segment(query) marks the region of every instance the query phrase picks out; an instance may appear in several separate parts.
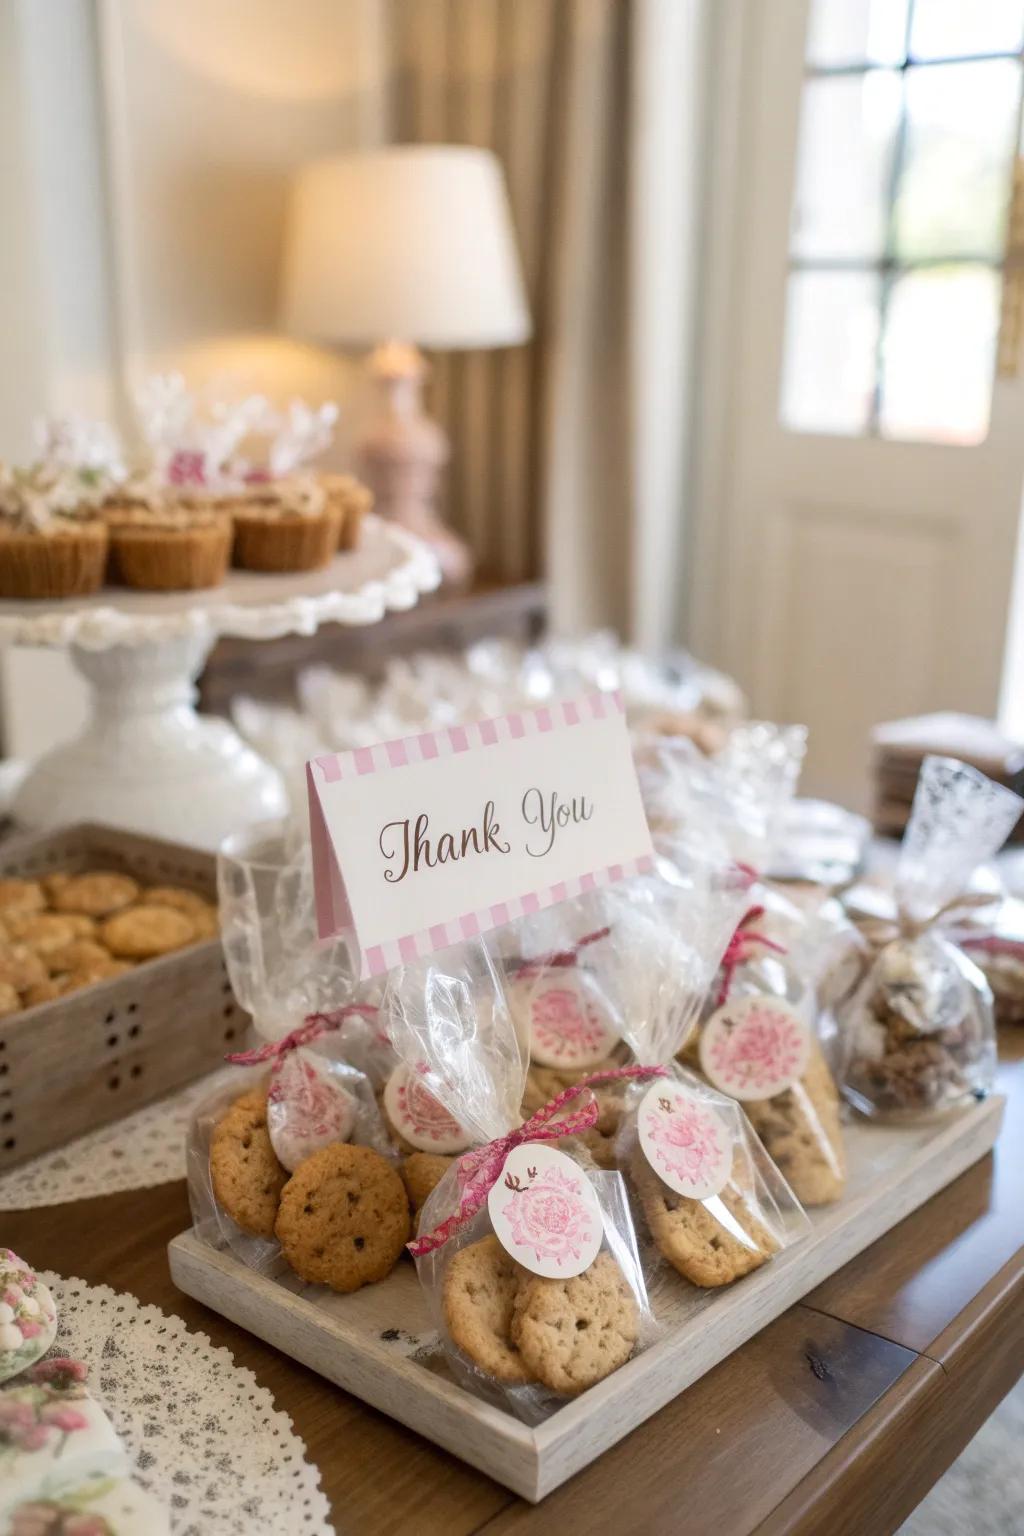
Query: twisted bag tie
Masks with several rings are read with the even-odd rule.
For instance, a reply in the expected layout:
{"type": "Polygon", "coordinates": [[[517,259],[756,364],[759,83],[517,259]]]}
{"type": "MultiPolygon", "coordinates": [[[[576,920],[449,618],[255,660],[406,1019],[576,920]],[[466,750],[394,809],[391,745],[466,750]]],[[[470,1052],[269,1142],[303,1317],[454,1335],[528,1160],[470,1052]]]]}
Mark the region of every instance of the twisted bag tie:
{"type": "Polygon", "coordinates": [[[728,943],[719,966],[722,977],[715,1003],[716,1008],[722,1007],[728,999],[736,970],[750,958],[751,946],[760,946],[780,955],[787,954],[787,948],[762,932],[747,926],[764,915],[765,909],[762,904],[750,908],[736,928],[728,943]]]}
{"type": "Polygon", "coordinates": [[[570,948],[529,959],[521,959],[515,967],[516,977],[526,978],[541,974],[545,969],[574,967],[578,964],[580,951],[592,944],[607,937],[611,931],[610,926],[605,926],[586,935],[570,948]]]}
{"type": "Polygon", "coordinates": [[[247,1051],[227,1055],[225,1059],[228,1063],[247,1066],[273,1061],[276,1068],[293,1050],[309,1045],[325,1034],[340,1028],[345,1019],[354,1016],[375,1017],[378,1010],[374,1005],[354,1003],[326,1013],[314,1013],[307,1015],[302,1024],[279,1039],[247,1051]]]}
{"type": "Polygon", "coordinates": [[[554,1119],[565,1106],[596,1083],[667,1075],[667,1067],[628,1066],[593,1074],[566,1088],[517,1128],[498,1138],[463,1154],[455,1168],[461,1196],[459,1209],[432,1231],[406,1244],[410,1253],[417,1258],[438,1249],[467,1223],[484,1204],[491,1189],[499,1178],[506,1159],[515,1147],[527,1142],[542,1142],[582,1133],[596,1124],[600,1111],[595,1098],[564,1118],[554,1119]]]}
{"type": "MultiPolygon", "coordinates": [[[[893,918],[866,916],[849,913],[860,934],[874,950],[879,951],[898,939],[913,940],[961,915],[966,918],[969,913],[981,907],[998,906],[999,898],[984,892],[968,892],[955,897],[924,918],[914,918],[901,907],[893,918]]],[[[983,936],[979,935],[968,940],[976,946],[983,936]]]]}

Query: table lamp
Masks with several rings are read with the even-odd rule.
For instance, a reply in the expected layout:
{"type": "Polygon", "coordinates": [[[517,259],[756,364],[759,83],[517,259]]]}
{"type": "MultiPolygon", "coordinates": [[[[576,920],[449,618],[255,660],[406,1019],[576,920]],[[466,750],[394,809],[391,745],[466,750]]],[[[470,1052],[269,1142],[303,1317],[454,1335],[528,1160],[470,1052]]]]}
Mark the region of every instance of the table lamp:
{"type": "Polygon", "coordinates": [[[442,350],[516,345],[530,337],[530,322],[501,167],[491,152],[464,146],[414,145],[321,159],[300,168],[293,186],[284,253],[283,318],[288,331],[314,340],[372,347],[368,365],[376,386],[377,412],[355,443],[359,471],[374,493],[377,509],[432,544],[448,585],[465,585],[472,573],[472,558],[466,545],[440,519],[434,502],[440,473],[449,456],[448,436],[423,410],[422,389],[428,367],[419,347],[442,350]]]}

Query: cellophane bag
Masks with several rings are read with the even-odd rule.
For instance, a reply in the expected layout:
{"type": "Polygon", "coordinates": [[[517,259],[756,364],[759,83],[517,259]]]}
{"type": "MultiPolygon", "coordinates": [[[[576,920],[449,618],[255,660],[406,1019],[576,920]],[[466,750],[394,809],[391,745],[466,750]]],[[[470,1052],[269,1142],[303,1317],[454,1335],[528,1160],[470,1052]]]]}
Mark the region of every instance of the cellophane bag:
{"type": "Polygon", "coordinates": [[[993,893],[991,902],[982,904],[957,925],[952,936],[957,944],[982,971],[992,992],[996,1028],[1024,1026],[1024,901],[1001,888],[993,893]]]}
{"type": "Polygon", "coordinates": [[[843,1091],[855,1108],[868,1115],[907,1118],[957,1107],[991,1091],[997,1062],[991,990],[982,972],[956,939],[958,921],[980,900],[967,890],[974,867],[996,854],[1024,808],[1023,800],[971,767],[951,758],[925,757],[897,865],[894,920],[862,923],[861,930],[873,947],[874,957],[862,982],[840,1010],[843,1091]]]}
{"type": "Polygon", "coordinates": [[[423,1206],[412,1251],[445,1354],[456,1377],[472,1391],[534,1423],[619,1367],[655,1335],[623,1179],[566,1150],[572,1133],[592,1123],[596,1108],[584,1089],[574,1089],[524,1122],[520,1113],[527,1066],[510,1014],[499,966],[482,939],[458,946],[390,972],[384,1004],[391,1038],[399,1054],[457,1121],[471,1130],[477,1145],[452,1163],[423,1206]]]}
{"type": "Polygon", "coordinates": [[[366,1037],[380,1035],[379,1007],[356,984],[346,951],[336,944],[316,946],[308,846],[275,824],[232,841],[218,859],[218,882],[225,923],[225,953],[233,990],[256,1024],[256,1044],[235,1054],[195,1112],[187,1137],[187,1176],[194,1225],[200,1237],[218,1247],[227,1247],[250,1267],[266,1272],[276,1268],[280,1249],[274,1230],[281,1193],[290,1176],[314,1153],[333,1142],[356,1142],[391,1158],[393,1151],[382,1121],[370,1075],[358,1063],[366,1037]]]}
{"type": "Polygon", "coordinates": [[[739,1103],[675,1060],[694,1026],[722,952],[745,901],[747,882],[726,871],[694,865],[672,877],[631,882],[603,893],[606,911],[617,937],[622,996],[635,999],[623,1020],[623,1036],[639,1063],[662,1069],[656,1079],[627,1086],[616,1147],[620,1166],[627,1170],[656,1253],[693,1284],[705,1287],[725,1285],[753,1270],[805,1232],[808,1221],[791,1189],[754,1134],[739,1103]]]}

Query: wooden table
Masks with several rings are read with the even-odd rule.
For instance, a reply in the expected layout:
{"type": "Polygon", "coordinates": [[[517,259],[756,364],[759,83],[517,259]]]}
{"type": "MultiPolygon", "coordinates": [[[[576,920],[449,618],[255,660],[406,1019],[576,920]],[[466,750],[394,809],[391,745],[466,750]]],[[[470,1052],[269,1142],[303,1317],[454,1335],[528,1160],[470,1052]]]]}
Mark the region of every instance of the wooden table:
{"type": "Polygon", "coordinates": [[[995,1154],[985,1159],[540,1506],[533,1507],[178,1293],[168,1275],[164,1245],[189,1222],[184,1186],[174,1185],[4,1216],[0,1238],[36,1266],[114,1286],[181,1316],[250,1367],[292,1418],[322,1474],[340,1536],[453,1536],[555,1533],[561,1536],[669,1536],[781,1536],[884,1536],[906,1517],[1024,1371],[1024,1031],[1004,1040],[1000,1088],[1009,1095],[1006,1124],[995,1154]]]}

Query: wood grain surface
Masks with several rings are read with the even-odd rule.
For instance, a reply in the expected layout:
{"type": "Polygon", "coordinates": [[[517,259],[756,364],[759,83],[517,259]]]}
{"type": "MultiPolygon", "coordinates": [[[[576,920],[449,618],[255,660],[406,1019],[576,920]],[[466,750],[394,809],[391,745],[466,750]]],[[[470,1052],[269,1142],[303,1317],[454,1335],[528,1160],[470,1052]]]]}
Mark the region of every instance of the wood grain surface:
{"type": "Polygon", "coordinates": [[[167,1267],[165,1244],[189,1222],[183,1185],[173,1185],[52,1208],[3,1214],[0,1238],[39,1266],[113,1285],[179,1315],[233,1351],[292,1417],[322,1475],[342,1536],[467,1536],[518,1531],[566,1536],[643,1532],[655,1536],[887,1536],[949,1464],[1024,1369],[1024,1158],[1024,1030],[1004,1040],[1000,1087],[1008,1094],[1006,1129],[994,1155],[985,1159],[542,1504],[534,1508],[175,1291],[167,1267]]]}

